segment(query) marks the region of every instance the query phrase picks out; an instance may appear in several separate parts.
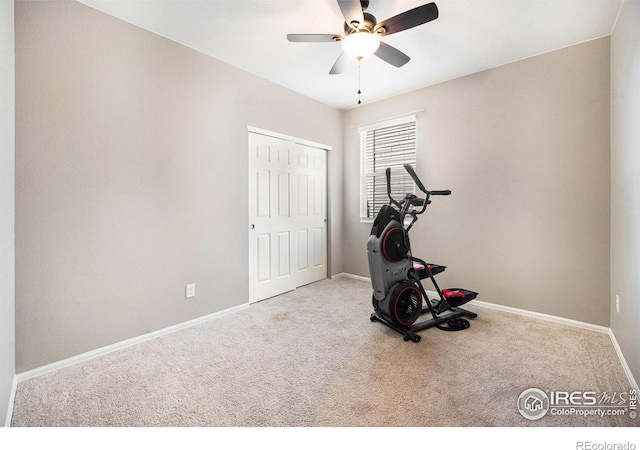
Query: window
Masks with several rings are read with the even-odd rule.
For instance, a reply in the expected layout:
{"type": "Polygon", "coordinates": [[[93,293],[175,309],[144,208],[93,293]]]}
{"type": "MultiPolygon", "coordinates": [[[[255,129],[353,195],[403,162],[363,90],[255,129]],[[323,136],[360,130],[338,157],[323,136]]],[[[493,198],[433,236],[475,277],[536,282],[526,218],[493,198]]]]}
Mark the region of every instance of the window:
{"type": "Polygon", "coordinates": [[[404,168],[404,164],[410,164],[415,167],[416,155],[416,122],[415,115],[411,115],[365,126],[359,127],[361,150],[361,195],[360,216],[364,221],[374,219],[382,205],[389,203],[386,185],[386,169],[391,168],[391,191],[394,198],[403,198],[405,194],[414,192],[414,182],[404,168]]]}

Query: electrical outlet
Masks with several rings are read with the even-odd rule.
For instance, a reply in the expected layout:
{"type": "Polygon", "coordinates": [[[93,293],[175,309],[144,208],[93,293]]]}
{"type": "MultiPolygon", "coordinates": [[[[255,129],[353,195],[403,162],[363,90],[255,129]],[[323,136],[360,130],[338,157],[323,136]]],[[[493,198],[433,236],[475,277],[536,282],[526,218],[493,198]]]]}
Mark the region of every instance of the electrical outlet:
{"type": "Polygon", "coordinates": [[[186,285],[186,298],[191,298],[195,296],[195,284],[188,284],[190,285],[186,285]]]}
{"type": "Polygon", "coordinates": [[[620,311],[620,300],[619,295],[616,295],[616,312],[619,313],[620,311]]]}

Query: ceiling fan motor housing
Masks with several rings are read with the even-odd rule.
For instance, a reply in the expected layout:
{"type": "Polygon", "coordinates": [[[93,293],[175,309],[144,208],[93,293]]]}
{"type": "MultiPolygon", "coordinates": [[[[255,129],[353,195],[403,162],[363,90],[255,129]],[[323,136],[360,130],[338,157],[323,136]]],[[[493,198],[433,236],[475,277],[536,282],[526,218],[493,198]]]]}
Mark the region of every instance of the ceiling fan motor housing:
{"type": "Polygon", "coordinates": [[[363,15],[364,19],[364,23],[362,26],[358,25],[357,27],[352,26],[352,25],[345,22],[344,27],[345,37],[356,32],[366,32],[373,33],[375,27],[377,23],[377,19],[372,14],[364,12],[363,15]]]}

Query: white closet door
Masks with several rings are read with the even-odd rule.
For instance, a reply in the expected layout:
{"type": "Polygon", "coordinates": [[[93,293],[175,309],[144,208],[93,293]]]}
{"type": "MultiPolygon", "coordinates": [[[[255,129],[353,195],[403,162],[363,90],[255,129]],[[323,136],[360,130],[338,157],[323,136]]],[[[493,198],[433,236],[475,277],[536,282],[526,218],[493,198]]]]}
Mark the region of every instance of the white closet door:
{"type": "Polygon", "coordinates": [[[297,190],[296,194],[297,200],[293,208],[298,252],[296,269],[298,287],[327,277],[327,258],[326,197],[327,188],[326,183],[326,167],[327,155],[325,150],[306,146],[298,145],[294,161],[294,173],[295,179],[294,186],[297,190]]]}
{"type": "Polygon", "coordinates": [[[326,231],[326,151],[302,145],[287,140],[249,132],[249,282],[250,302],[262,300],[294,289],[299,286],[327,277],[326,262],[327,258],[326,231]]]}

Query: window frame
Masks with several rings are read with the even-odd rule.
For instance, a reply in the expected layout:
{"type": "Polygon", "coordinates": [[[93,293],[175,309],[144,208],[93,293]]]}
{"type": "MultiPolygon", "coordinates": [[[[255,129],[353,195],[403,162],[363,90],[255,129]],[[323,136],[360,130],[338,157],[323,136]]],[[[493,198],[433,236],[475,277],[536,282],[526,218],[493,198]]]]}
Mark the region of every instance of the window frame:
{"type": "MultiPolygon", "coordinates": [[[[367,217],[368,212],[367,203],[367,176],[371,176],[366,163],[367,155],[366,141],[368,132],[412,122],[414,123],[414,139],[413,160],[412,165],[415,167],[417,159],[417,143],[418,139],[416,114],[405,115],[364,125],[358,127],[358,131],[360,143],[360,222],[365,223],[371,223],[374,221],[378,211],[372,211],[373,217],[367,217]]],[[[407,172],[406,176],[410,176],[407,172]]]]}

